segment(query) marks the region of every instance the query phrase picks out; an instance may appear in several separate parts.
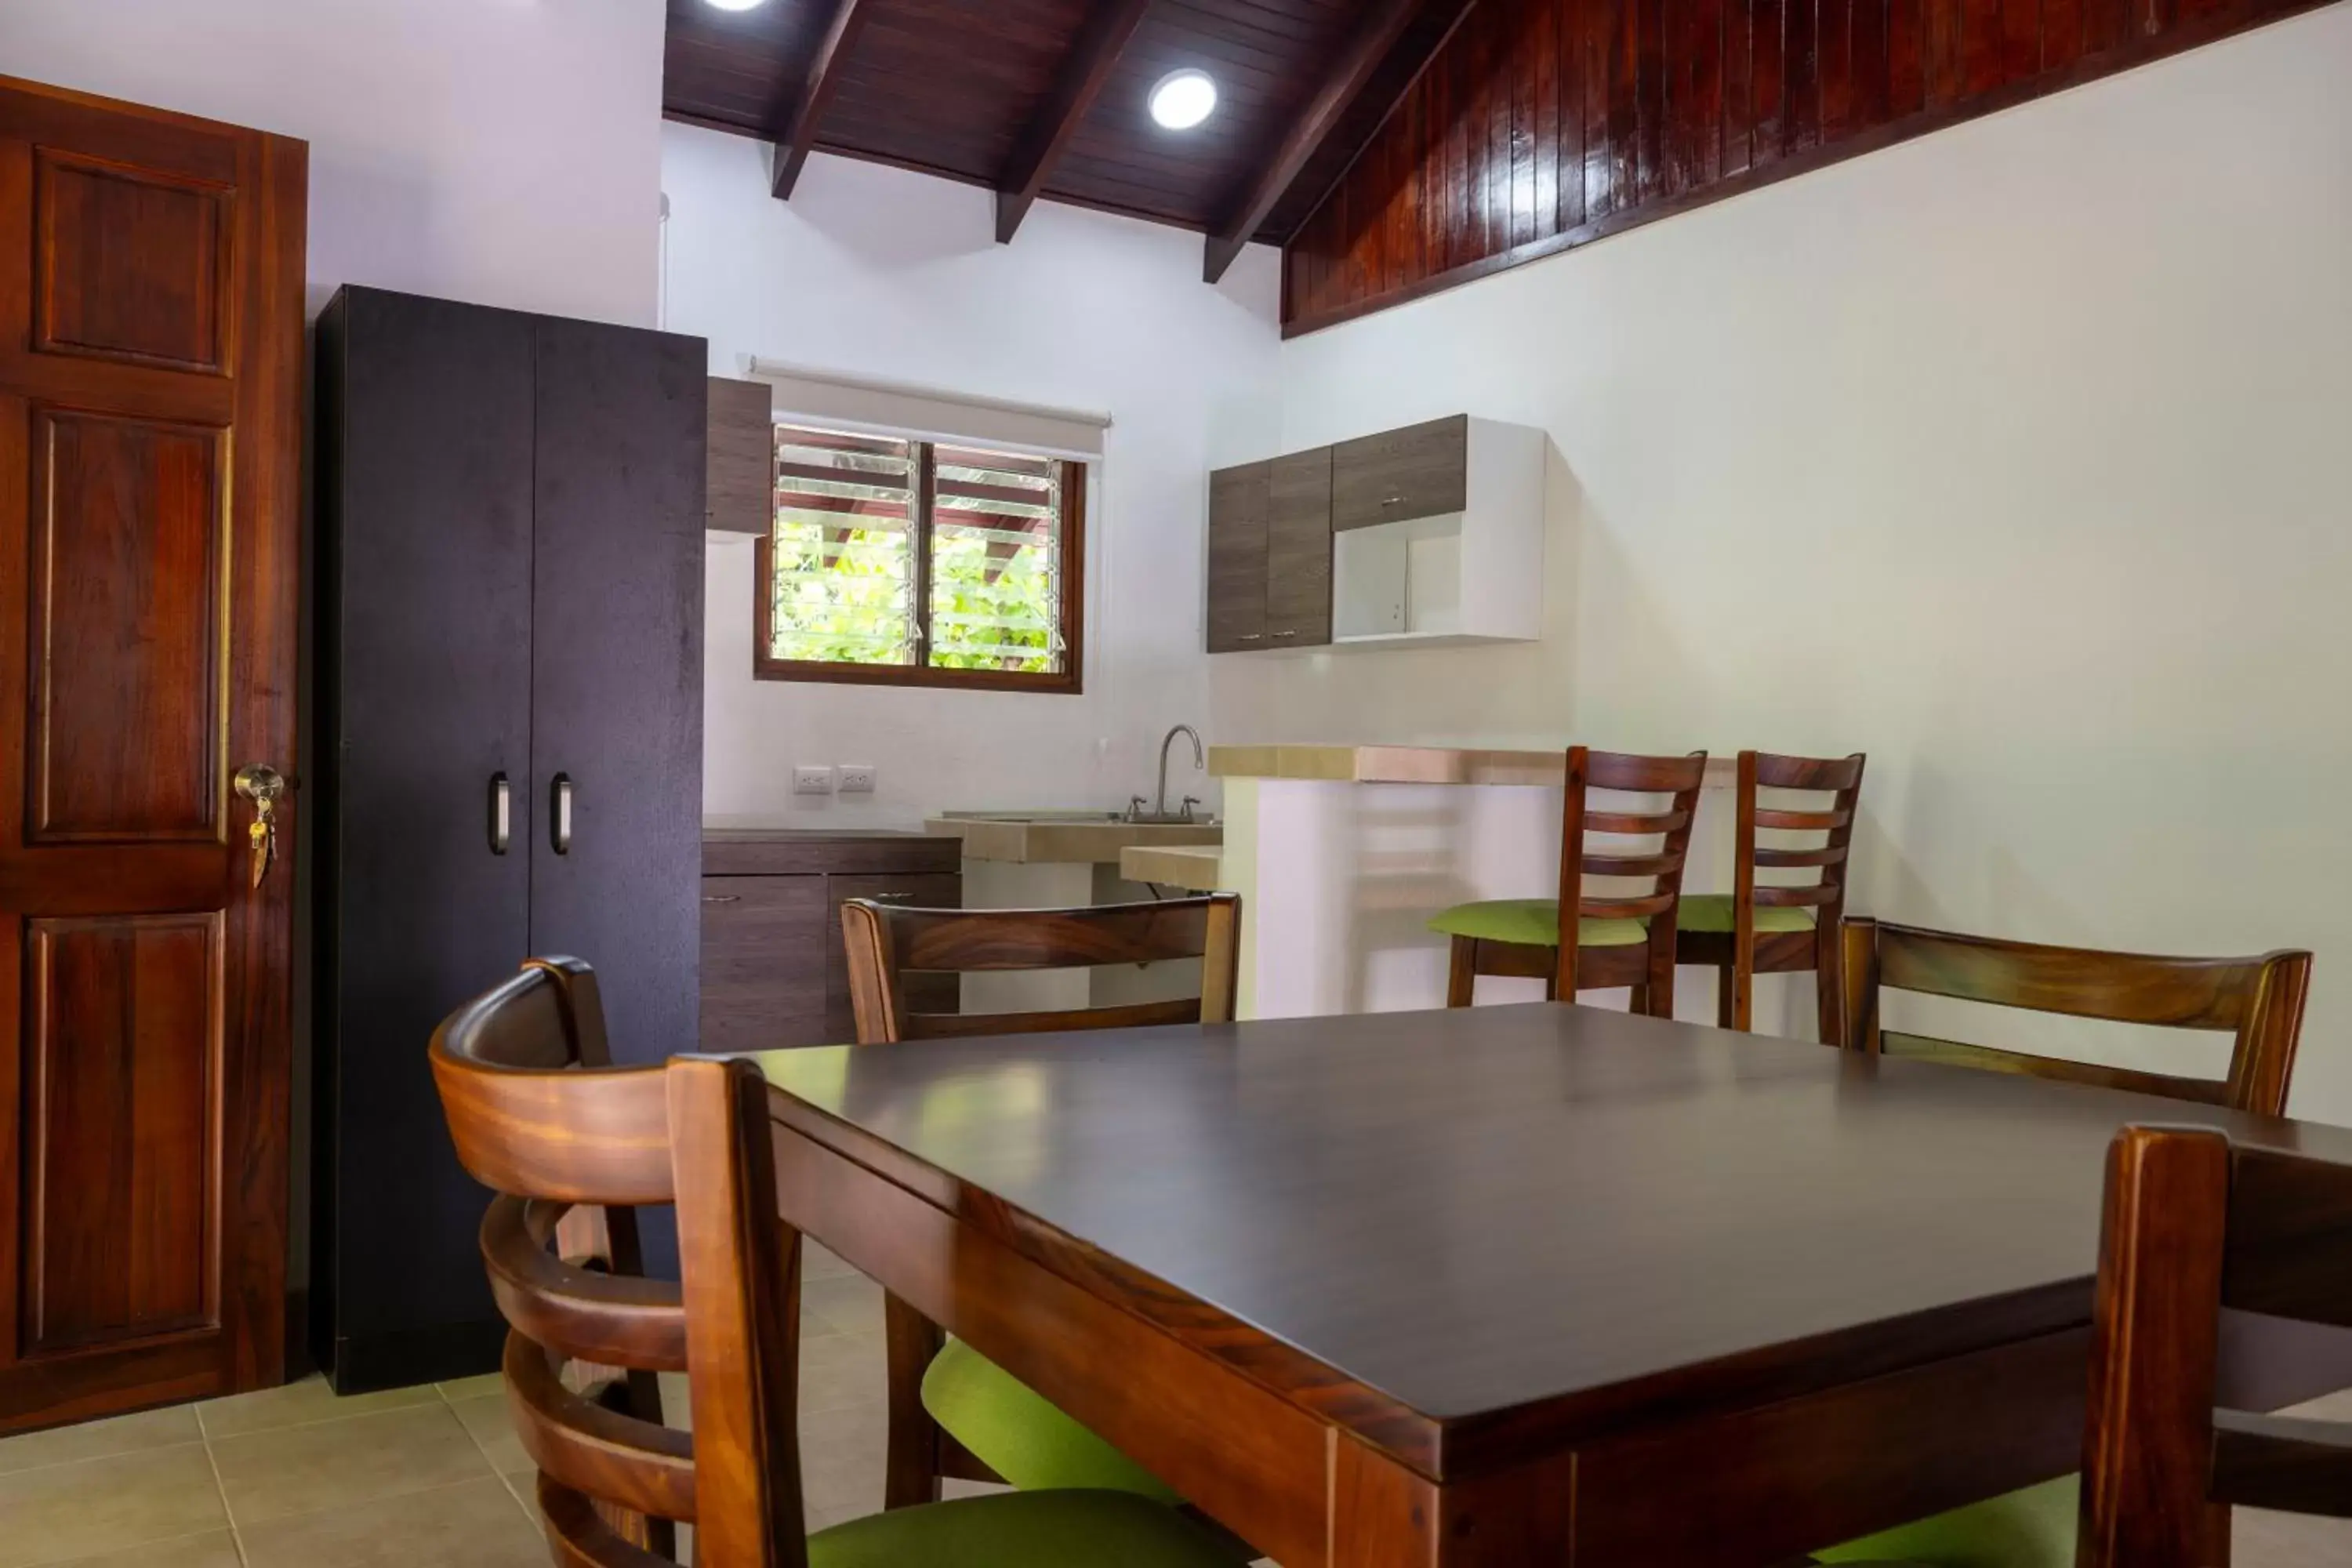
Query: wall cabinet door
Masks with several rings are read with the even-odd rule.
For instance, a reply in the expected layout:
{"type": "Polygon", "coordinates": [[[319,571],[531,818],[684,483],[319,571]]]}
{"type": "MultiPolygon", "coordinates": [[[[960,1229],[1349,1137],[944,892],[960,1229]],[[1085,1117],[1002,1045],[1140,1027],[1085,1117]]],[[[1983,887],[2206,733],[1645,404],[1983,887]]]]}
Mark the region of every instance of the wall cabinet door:
{"type": "Polygon", "coordinates": [[[828,925],[835,908],[827,899],[827,877],[821,875],[704,877],[701,883],[701,1048],[708,1051],[759,1050],[827,1043],[828,952],[840,942],[828,925]]]}
{"type": "Polygon", "coordinates": [[[1333,448],[1328,447],[1282,457],[1272,463],[1265,592],[1265,642],[1268,647],[1301,647],[1329,643],[1331,637],[1333,448]]]}
{"type": "Polygon", "coordinates": [[[533,803],[541,828],[531,839],[530,952],[580,954],[597,967],[614,1058],[648,1063],[696,1047],[700,857],[706,352],[701,341],[623,327],[542,319],[538,323],[530,738],[533,803]]]}
{"type": "Polygon", "coordinates": [[[1211,477],[1208,542],[1207,648],[1212,654],[1265,647],[1267,569],[1273,463],[1260,462],[1213,472],[1211,477]]]}
{"type": "Polygon", "coordinates": [[[1330,525],[1334,531],[1465,510],[1467,503],[1467,416],[1457,416],[1338,444],[1332,450],[1330,525]]]}

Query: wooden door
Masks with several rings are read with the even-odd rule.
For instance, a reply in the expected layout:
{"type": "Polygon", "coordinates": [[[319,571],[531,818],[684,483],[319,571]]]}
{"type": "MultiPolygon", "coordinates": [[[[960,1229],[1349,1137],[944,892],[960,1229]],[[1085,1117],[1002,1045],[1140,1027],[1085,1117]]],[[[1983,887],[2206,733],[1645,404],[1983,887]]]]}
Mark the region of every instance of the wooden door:
{"type": "Polygon", "coordinates": [[[289,1171],[288,1104],[292,800],[280,804],[280,857],[258,888],[249,886],[246,834],[251,808],[230,786],[244,763],[294,773],[296,580],[306,156],[301,143],[0,78],[0,1420],[1,1431],[269,1384],[282,1377],[289,1171]]]}
{"type": "Polygon", "coordinates": [[[530,951],[531,627],[535,318],[525,314],[368,289],[342,289],[318,321],[318,453],[320,789],[313,795],[320,982],[314,1008],[319,1220],[310,1272],[320,1316],[313,1346],[343,1394],[492,1371],[505,1333],[481,1266],[476,1235],[486,1195],[457,1161],[423,1048],[435,1026],[458,1005],[508,978],[530,951]]]}
{"type": "Polygon", "coordinates": [[[1280,647],[1327,644],[1331,640],[1333,449],[1328,447],[1277,458],[1272,465],[1265,594],[1266,646],[1280,647]]]}
{"type": "Polygon", "coordinates": [[[698,1047],[703,684],[702,636],[707,347],[700,339],[542,317],[538,322],[535,547],[533,561],[531,765],[539,830],[532,837],[530,950],[580,956],[596,966],[615,1060],[644,1063],[698,1047]]]}
{"type": "Polygon", "coordinates": [[[1206,648],[1211,653],[1262,648],[1265,640],[1265,580],[1272,464],[1261,462],[1215,471],[1211,476],[1208,538],[1206,648]]]}

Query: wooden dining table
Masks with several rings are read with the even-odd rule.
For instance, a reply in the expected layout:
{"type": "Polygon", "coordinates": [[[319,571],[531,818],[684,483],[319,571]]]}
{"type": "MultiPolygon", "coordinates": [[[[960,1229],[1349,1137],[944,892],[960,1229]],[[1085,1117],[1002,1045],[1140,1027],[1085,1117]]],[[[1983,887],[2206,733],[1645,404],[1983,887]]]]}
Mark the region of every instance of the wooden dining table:
{"type": "MultiPolygon", "coordinates": [[[[2072,1471],[2078,1462],[2105,1145],[2129,1121],[2210,1123],[2248,1141],[2352,1159],[2352,1132],[2090,1088],[1847,1053],[1578,1005],[1532,1005],[779,1051],[759,1057],[770,1083],[781,1216],[1112,1441],[1284,1568],[1779,1564],[1856,1535],[2072,1471]]],[[[2352,1384],[2352,1345],[2341,1332],[2240,1316],[2229,1321],[2224,1396],[2244,1408],[2273,1408],[2352,1384]]]]}

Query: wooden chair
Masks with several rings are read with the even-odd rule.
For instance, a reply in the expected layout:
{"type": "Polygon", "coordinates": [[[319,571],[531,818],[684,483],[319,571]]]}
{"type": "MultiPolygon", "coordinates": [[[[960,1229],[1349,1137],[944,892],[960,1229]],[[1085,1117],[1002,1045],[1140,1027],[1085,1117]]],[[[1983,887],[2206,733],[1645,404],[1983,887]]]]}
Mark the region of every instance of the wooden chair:
{"type": "MultiPolygon", "coordinates": [[[[853,899],[843,905],[844,935],[860,1045],[951,1037],[1230,1022],[1234,1013],[1239,948],[1240,900],[1232,893],[1144,903],[1043,910],[926,910],[853,899]],[[1202,961],[1202,993],[1196,998],[1058,1011],[969,1015],[915,1011],[908,1005],[909,974],[1030,971],[1192,958],[1202,961]]],[[[898,1299],[885,1296],[889,1425],[884,1506],[894,1509],[936,1500],[945,1479],[1007,1480],[1019,1487],[1107,1487],[1174,1504],[1176,1494],[1142,1468],[898,1299]]]]}
{"type": "MultiPolygon", "coordinates": [[[[2170,958],[2028,944],[1849,918],[1843,922],[1847,1048],[2122,1089],[2275,1116],[2284,1112],[2310,973],[2311,953],[2288,950],[2244,959],[2170,958]],[[2082,1017],[2234,1034],[2227,1078],[2207,1079],[2077,1062],[1896,1032],[1882,1027],[1878,999],[1887,988],[2082,1017]]],[[[1822,1562],[1842,1563],[1898,1557],[1931,1567],[1993,1560],[2020,1568],[2066,1568],[2074,1559],[2075,1478],[2064,1478],[1923,1521],[1821,1554],[1822,1562]]]]}
{"type": "Polygon", "coordinates": [[[2111,1144],[2094,1323],[2079,1519],[2078,1568],[2210,1568],[2228,1563],[2231,1505],[2352,1519],[2352,1426],[2216,1408],[2221,1311],[2226,1309],[2352,1328],[2352,1284],[2343,1261],[2352,1254],[2352,1167],[2299,1154],[2241,1146],[2211,1129],[2128,1127],[2111,1144]]]}
{"type": "Polygon", "coordinates": [[[2276,1116],[2284,1114],[2313,959],[2308,951],[2283,950],[2257,957],[2216,959],[2163,957],[2039,945],[1926,930],[1862,918],[1843,921],[1847,1048],[2137,1091],[2276,1116]],[[2072,1061],[1891,1031],[1881,1026],[1879,997],[1886,988],[2087,1018],[2233,1034],[2234,1040],[2226,1079],[2205,1079],[2072,1061]]]}
{"type": "Polygon", "coordinates": [[[1707,755],[1703,752],[1675,758],[1591,752],[1579,745],[1567,751],[1559,889],[1556,899],[1486,900],[1449,908],[1430,921],[1430,929],[1451,939],[1447,1006],[1469,1006],[1477,975],[1540,977],[1549,998],[1571,997],[1579,990],[1630,986],[1634,1011],[1672,1017],[1680,889],[1707,755]],[[1586,796],[1591,789],[1672,796],[1664,809],[1642,812],[1589,809],[1586,796]],[[1652,889],[1642,894],[1586,895],[1582,880],[1585,876],[1648,879],[1652,889]],[[1600,852],[1586,847],[1591,834],[1658,839],[1651,853],[1600,852]],[[1573,904],[1579,918],[1564,921],[1560,912],[1573,904]]]}
{"type": "Polygon", "coordinates": [[[1733,892],[1684,896],[1678,914],[1677,962],[1714,967],[1717,973],[1717,1023],[1722,1027],[1747,1031],[1752,1027],[1753,980],[1757,973],[1815,973],[1818,1026],[1824,1045],[1840,1041],[1843,996],[1838,932],[1847,892],[1850,845],[1865,762],[1862,752],[1841,759],[1814,759],[1744,751],[1738,753],[1733,892]],[[1827,805],[1810,809],[1759,805],[1759,787],[1830,795],[1827,805]],[[1822,834],[1823,841],[1814,847],[1759,847],[1759,829],[1822,834]],[[1817,879],[1808,886],[1759,885],[1758,870],[1815,868],[1817,879]]]}
{"type": "Polygon", "coordinates": [[[1031,1492],[975,1499],[877,1516],[805,1536],[796,1426],[799,1236],[779,1218],[765,1082],[750,1060],[677,1058],[666,1068],[582,1068],[573,1003],[586,966],[550,960],[458,1010],[435,1033],[430,1060],[461,1161],[497,1194],[483,1225],[483,1249],[498,1304],[510,1325],[504,1371],[517,1431],[539,1469],[538,1503],[558,1568],[646,1568],[671,1560],[669,1522],[694,1524],[697,1562],[716,1568],[817,1568],[888,1561],[897,1568],[1009,1568],[1044,1563],[1174,1568],[1226,1568],[1213,1541],[1168,1510],[1118,1493],[1031,1492]],[[551,1247],[567,1210],[599,1205],[610,1215],[660,1202],[677,1205],[682,1283],[604,1275],[562,1260],[551,1247]],[[581,1364],[687,1373],[693,1408],[691,1435],[565,1383],[567,1370],[581,1364]]]}

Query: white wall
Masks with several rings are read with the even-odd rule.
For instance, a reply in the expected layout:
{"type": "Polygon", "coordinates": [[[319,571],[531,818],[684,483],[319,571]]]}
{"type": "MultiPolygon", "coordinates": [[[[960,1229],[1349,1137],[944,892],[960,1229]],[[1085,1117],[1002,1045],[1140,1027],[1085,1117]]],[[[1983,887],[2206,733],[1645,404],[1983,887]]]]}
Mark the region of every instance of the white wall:
{"type": "MultiPolygon", "coordinates": [[[[673,125],[665,129],[663,184],[669,201],[667,325],[710,339],[714,374],[740,374],[741,355],[1113,414],[1091,527],[1086,694],[1076,697],[755,681],[751,675],[752,541],[711,535],[709,571],[706,809],[712,821],[788,821],[803,826],[910,825],[938,808],[1117,806],[1151,788],[1159,738],[1175,721],[1204,722],[1207,701],[1201,626],[1206,469],[1269,440],[1276,421],[1276,256],[1255,247],[1215,289],[1201,283],[1199,236],[1045,202],[1034,208],[1013,245],[995,244],[989,192],[837,157],[813,158],[789,205],[769,196],[764,147],[748,140],[673,125]],[[877,794],[811,804],[788,794],[793,763],[875,763],[877,794]]],[[[1208,795],[1186,754],[1180,782],[1208,795]]]]}
{"type": "Polygon", "coordinates": [[[660,0],[5,0],[0,6],[0,71],[286,134],[310,142],[310,303],[314,311],[340,283],[353,282],[593,319],[650,325],[655,309],[664,5],[660,0]]]}
{"type": "Polygon", "coordinates": [[[1898,918],[2062,942],[2198,952],[2311,945],[2320,956],[2295,1103],[2301,1112],[2352,1121],[2352,493],[2345,462],[2352,413],[2352,5],[2338,5],[1286,345],[1283,445],[1292,447],[1459,410],[1545,426],[1555,440],[1547,641],[1531,649],[1213,660],[1212,719],[1218,740],[1581,740],[1606,747],[1871,752],[1858,905],[1898,918]]]}

